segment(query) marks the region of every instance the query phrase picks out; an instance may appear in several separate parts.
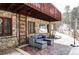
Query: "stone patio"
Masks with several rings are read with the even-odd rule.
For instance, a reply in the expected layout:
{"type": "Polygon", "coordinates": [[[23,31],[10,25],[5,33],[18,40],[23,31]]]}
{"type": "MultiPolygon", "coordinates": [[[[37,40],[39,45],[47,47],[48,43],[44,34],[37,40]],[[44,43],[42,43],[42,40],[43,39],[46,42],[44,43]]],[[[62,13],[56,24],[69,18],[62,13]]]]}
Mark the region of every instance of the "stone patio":
{"type": "Polygon", "coordinates": [[[68,55],[72,47],[60,44],[56,43],[54,43],[54,45],[49,46],[46,48],[42,50],[40,49],[34,48],[36,47],[28,46],[22,47],[21,49],[32,55],[68,55]]]}
{"type": "Polygon", "coordinates": [[[23,55],[23,54],[17,51],[15,50],[17,49],[11,49],[4,51],[0,52],[0,55],[23,55]]]}

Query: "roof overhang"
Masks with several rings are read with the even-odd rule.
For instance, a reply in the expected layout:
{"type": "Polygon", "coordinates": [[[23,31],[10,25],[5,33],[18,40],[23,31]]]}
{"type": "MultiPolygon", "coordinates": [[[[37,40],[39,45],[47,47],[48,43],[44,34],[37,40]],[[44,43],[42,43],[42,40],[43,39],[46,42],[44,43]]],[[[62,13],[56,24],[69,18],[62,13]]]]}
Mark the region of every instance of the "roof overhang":
{"type": "MultiPolygon", "coordinates": [[[[41,12],[41,11],[34,8],[28,5],[27,6],[27,2],[26,4],[22,3],[0,3],[0,9],[2,10],[9,11],[15,13],[22,14],[28,16],[26,15],[37,18],[48,21],[58,21],[62,18],[58,19],[57,19],[54,17],[50,16],[50,13],[49,15],[43,12],[41,12]]],[[[53,11],[52,10],[52,12],[53,12],[53,11]]],[[[61,18],[61,15],[60,16],[61,18]]]]}

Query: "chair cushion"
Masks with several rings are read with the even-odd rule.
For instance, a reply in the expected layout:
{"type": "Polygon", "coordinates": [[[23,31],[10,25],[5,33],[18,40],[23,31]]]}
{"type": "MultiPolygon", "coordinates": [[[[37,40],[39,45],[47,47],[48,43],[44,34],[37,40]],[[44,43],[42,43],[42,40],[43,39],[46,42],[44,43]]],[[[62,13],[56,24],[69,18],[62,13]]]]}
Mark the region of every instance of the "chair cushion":
{"type": "Polygon", "coordinates": [[[45,41],[43,41],[39,40],[41,41],[36,41],[36,43],[40,44],[44,45],[42,44],[47,44],[47,42],[45,41]]]}
{"type": "Polygon", "coordinates": [[[36,39],[41,39],[42,37],[43,36],[38,36],[39,37],[36,39]]]}
{"type": "Polygon", "coordinates": [[[42,39],[36,39],[35,42],[42,41],[44,40],[42,39]]]}

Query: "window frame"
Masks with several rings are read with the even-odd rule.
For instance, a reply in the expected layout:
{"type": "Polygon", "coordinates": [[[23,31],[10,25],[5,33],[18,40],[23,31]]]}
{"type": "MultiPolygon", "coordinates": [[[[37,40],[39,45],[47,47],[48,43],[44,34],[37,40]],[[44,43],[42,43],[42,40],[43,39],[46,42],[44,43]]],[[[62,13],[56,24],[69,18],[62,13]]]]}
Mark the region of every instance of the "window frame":
{"type": "Polygon", "coordinates": [[[35,28],[35,22],[28,21],[28,34],[32,34],[36,33],[35,28]],[[30,28],[33,27],[32,29],[30,28]],[[31,26],[32,25],[34,26],[31,26]]]}
{"type": "Polygon", "coordinates": [[[11,36],[12,34],[12,16],[11,18],[7,17],[1,17],[0,18],[2,18],[2,34],[0,34],[0,36],[11,36]],[[6,34],[4,31],[4,24],[5,18],[10,19],[10,33],[7,32],[6,34]]]}
{"type": "Polygon", "coordinates": [[[49,33],[49,24],[45,24],[41,23],[39,25],[39,33],[49,33]],[[40,30],[43,25],[44,27],[43,26],[43,30],[45,26],[46,28],[46,32],[40,32],[40,30]]]}

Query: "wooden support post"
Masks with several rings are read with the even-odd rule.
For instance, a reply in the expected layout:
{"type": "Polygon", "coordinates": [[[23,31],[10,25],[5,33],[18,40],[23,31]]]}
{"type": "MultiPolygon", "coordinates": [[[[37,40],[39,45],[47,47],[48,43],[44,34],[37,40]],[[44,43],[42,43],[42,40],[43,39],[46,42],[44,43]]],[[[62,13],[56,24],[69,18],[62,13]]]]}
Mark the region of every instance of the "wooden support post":
{"type": "Polygon", "coordinates": [[[19,27],[19,46],[20,44],[20,13],[19,16],[19,25],[18,23],[19,27]]]}
{"type": "Polygon", "coordinates": [[[49,37],[51,37],[51,23],[49,21],[49,37]]]}
{"type": "Polygon", "coordinates": [[[27,39],[27,17],[25,17],[25,33],[27,39]]]}
{"type": "Polygon", "coordinates": [[[17,26],[17,22],[18,18],[17,20],[18,16],[16,12],[16,38],[17,36],[17,32],[18,34],[17,29],[18,29],[17,26]]]}

